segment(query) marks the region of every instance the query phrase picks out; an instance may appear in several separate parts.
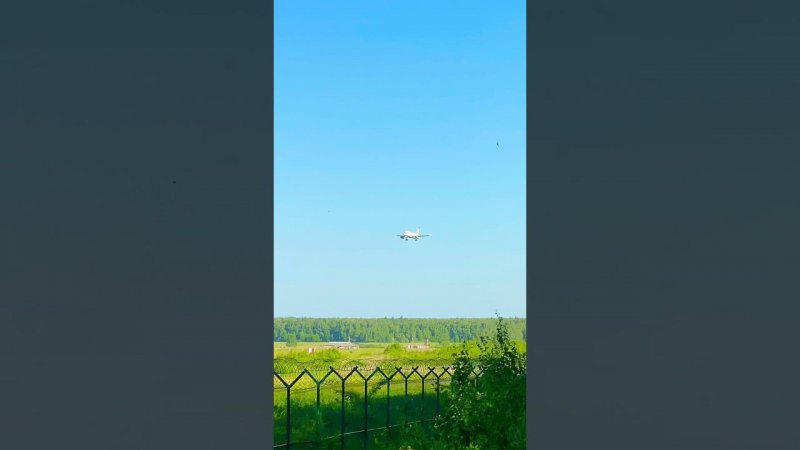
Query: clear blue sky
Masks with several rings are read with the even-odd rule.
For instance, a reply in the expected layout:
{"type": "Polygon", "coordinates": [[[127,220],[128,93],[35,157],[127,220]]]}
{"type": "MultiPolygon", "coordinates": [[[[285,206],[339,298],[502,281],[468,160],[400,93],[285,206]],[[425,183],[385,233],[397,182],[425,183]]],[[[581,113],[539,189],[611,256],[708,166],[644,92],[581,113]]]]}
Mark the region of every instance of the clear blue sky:
{"type": "Polygon", "coordinates": [[[496,309],[503,317],[525,317],[525,1],[447,1],[425,2],[276,0],[275,13],[275,316],[317,317],[492,317],[496,309]],[[418,227],[434,236],[416,242],[400,240],[396,235],[418,227]]]}

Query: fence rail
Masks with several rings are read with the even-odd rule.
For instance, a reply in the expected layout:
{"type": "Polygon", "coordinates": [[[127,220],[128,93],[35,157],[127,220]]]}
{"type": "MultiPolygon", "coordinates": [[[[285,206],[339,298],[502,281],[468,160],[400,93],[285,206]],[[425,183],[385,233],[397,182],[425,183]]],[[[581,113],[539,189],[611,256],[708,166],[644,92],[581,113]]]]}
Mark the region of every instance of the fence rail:
{"type": "MultiPolygon", "coordinates": [[[[338,370],[332,367],[321,377],[315,377],[311,370],[305,368],[293,379],[274,371],[274,377],[279,383],[275,388],[285,390],[286,408],[286,442],[274,445],[275,449],[290,449],[294,446],[316,444],[318,449],[322,442],[338,438],[341,444],[341,449],[345,449],[345,438],[353,435],[364,434],[363,449],[369,449],[369,432],[387,430],[401,426],[430,422],[436,419],[424,419],[409,421],[407,408],[409,379],[416,374],[421,382],[421,397],[424,410],[426,380],[430,378],[435,380],[435,415],[439,416],[441,405],[440,397],[443,384],[448,382],[452,374],[449,366],[439,367],[427,367],[420,370],[419,366],[405,369],[398,367],[389,375],[378,366],[369,373],[362,373],[357,366],[349,370],[338,370]],[[339,433],[333,436],[322,437],[318,434],[317,439],[292,442],[292,388],[298,386],[294,392],[316,390],[316,414],[320,418],[321,410],[321,386],[330,378],[340,382],[340,422],[339,433]],[[352,378],[357,381],[360,377],[359,385],[363,381],[363,403],[364,420],[362,429],[348,432],[345,427],[346,409],[346,383],[352,378]],[[386,418],[384,426],[369,428],[370,395],[369,382],[374,379],[378,380],[378,388],[386,384],[386,418]],[[392,380],[399,375],[402,380],[404,388],[403,399],[403,424],[391,424],[391,392],[392,380]],[[311,387],[299,387],[298,383],[306,377],[311,381],[311,387]]],[[[476,379],[483,373],[479,368],[472,372],[476,379]]]]}

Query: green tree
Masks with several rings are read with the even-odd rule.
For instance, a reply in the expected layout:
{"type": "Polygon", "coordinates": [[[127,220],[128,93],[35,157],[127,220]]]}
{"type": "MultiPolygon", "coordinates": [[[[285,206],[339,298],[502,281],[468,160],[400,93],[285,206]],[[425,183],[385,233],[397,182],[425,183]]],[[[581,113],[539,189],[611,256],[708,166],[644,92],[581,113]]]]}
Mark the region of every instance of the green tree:
{"type": "MultiPolygon", "coordinates": [[[[426,337],[437,341],[441,333],[447,333],[452,341],[462,342],[476,339],[480,336],[493,333],[494,319],[483,318],[465,319],[418,319],[396,318],[362,319],[306,318],[275,318],[274,323],[274,342],[284,342],[289,334],[294,334],[298,341],[307,341],[318,335],[322,341],[346,340],[349,334],[353,340],[368,342],[392,342],[393,337],[400,342],[408,342],[411,338],[416,342],[422,342],[426,337]]],[[[526,339],[524,318],[504,319],[512,340],[526,339]]]]}
{"type": "Polygon", "coordinates": [[[297,339],[295,335],[293,334],[288,334],[286,340],[286,346],[289,347],[296,347],[297,343],[297,339]]]}
{"type": "Polygon", "coordinates": [[[481,337],[477,345],[479,352],[477,357],[471,356],[467,345],[463,345],[455,360],[454,371],[449,390],[444,397],[446,407],[437,422],[437,427],[443,438],[453,449],[478,448],[487,450],[500,449],[520,450],[525,448],[526,388],[526,355],[520,353],[509,337],[508,327],[499,316],[494,338],[481,337]],[[482,375],[475,381],[473,371],[478,371],[482,375]]]}

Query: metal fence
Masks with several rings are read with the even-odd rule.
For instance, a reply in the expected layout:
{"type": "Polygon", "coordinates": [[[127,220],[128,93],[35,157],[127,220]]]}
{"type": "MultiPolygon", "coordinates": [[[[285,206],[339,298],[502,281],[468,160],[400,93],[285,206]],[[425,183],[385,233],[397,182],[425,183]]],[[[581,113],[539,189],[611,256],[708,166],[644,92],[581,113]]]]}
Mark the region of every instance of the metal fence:
{"type": "MultiPolygon", "coordinates": [[[[340,371],[330,366],[326,374],[318,378],[309,369],[303,369],[297,377],[289,381],[276,371],[273,376],[279,383],[276,387],[285,390],[286,408],[286,434],[285,443],[276,444],[273,448],[290,449],[294,446],[315,444],[318,449],[323,442],[338,438],[341,444],[341,449],[345,449],[345,437],[363,434],[363,449],[369,448],[369,433],[418,423],[431,422],[434,418],[409,421],[407,411],[409,379],[416,374],[422,384],[421,394],[423,409],[425,402],[425,383],[431,378],[435,380],[435,416],[439,415],[441,407],[440,398],[443,384],[448,382],[452,374],[449,367],[441,367],[440,374],[435,367],[427,367],[427,371],[418,367],[412,367],[404,373],[402,368],[396,367],[390,376],[379,367],[374,368],[367,376],[356,367],[348,371],[340,371]],[[332,376],[340,381],[340,427],[338,434],[330,436],[296,442],[292,442],[292,388],[298,386],[298,383],[306,377],[311,381],[312,389],[316,390],[316,414],[320,414],[321,385],[332,376]],[[364,420],[362,429],[348,432],[345,428],[346,408],[346,383],[351,377],[356,380],[360,379],[359,384],[363,382],[363,403],[364,420]],[[386,420],[384,426],[369,428],[369,401],[370,397],[369,382],[375,378],[379,380],[378,388],[386,384],[386,420]],[[399,375],[402,379],[404,389],[403,400],[404,415],[402,424],[391,424],[391,392],[392,380],[399,375]]],[[[479,368],[472,373],[476,380],[483,373],[479,368]]],[[[276,429],[279,423],[275,423],[276,429]]]]}

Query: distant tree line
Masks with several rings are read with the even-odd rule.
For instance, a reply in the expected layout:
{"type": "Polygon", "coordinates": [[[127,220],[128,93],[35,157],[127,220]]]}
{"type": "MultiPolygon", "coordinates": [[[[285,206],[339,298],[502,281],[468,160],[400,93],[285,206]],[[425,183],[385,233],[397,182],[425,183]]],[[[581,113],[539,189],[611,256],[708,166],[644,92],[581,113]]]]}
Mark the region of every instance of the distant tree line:
{"type": "MultiPolygon", "coordinates": [[[[400,318],[361,319],[333,318],[274,318],[274,342],[314,342],[345,341],[349,338],[355,342],[422,342],[426,340],[441,343],[469,341],[494,334],[497,321],[491,318],[481,319],[416,319],[400,318]]],[[[508,329],[508,336],[512,341],[526,341],[526,323],[524,318],[503,319],[508,329]]]]}

